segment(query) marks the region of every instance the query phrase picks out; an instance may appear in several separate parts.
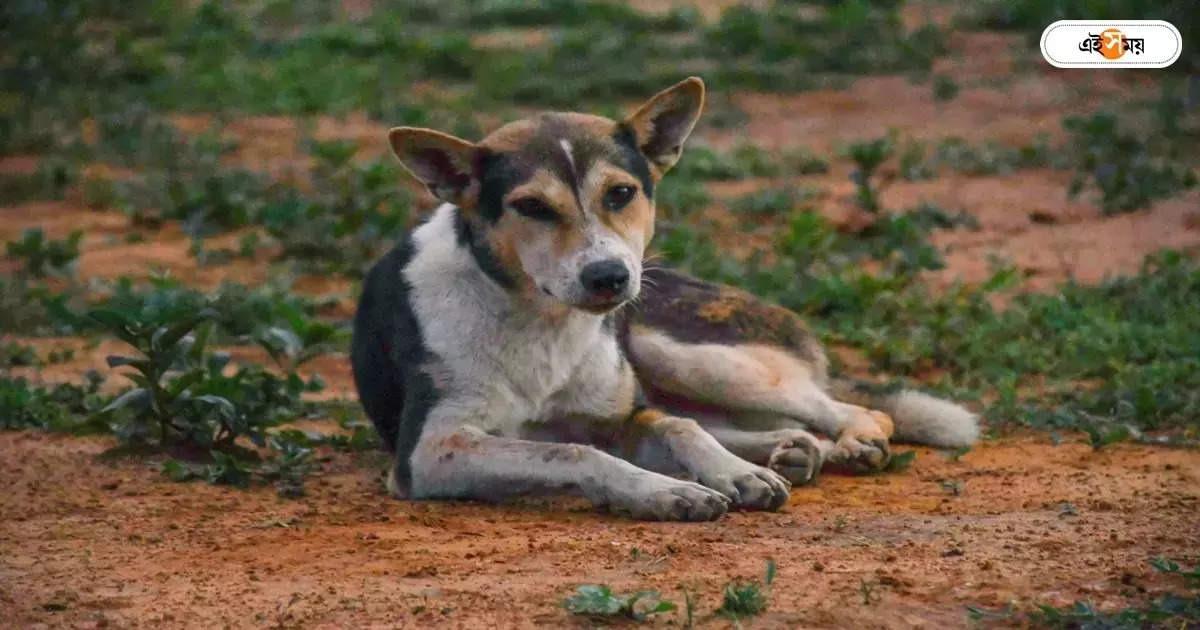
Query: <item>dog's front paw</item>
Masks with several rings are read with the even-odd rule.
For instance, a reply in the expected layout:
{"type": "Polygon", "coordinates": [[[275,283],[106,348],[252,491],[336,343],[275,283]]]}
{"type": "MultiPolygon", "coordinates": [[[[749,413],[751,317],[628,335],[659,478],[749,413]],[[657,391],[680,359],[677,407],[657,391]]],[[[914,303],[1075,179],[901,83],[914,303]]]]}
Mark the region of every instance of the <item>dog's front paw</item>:
{"type": "Polygon", "coordinates": [[[708,521],[717,519],[728,511],[730,500],[721,494],[699,484],[672,479],[670,484],[664,484],[646,493],[630,497],[628,501],[616,506],[628,510],[635,519],[662,521],[708,521]]]}
{"type": "Polygon", "coordinates": [[[700,483],[719,492],[730,499],[736,508],[752,510],[776,510],[786,502],[792,486],[788,480],[773,470],[747,462],[732,456],[725,461],[697,474],[700,483]]]}

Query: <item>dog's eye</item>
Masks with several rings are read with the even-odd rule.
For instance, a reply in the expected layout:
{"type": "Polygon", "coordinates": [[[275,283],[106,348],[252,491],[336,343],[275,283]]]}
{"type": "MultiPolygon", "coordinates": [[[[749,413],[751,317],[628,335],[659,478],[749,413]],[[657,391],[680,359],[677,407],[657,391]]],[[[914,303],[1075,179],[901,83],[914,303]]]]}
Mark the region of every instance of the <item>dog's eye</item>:
{"type": "Polygon", "coordinates": [[[539,221],[548,222],[553,222],[559,220],[559,215],[547,204],[538,198],[532,197],[526,197],[510,202],[510,206],[523,216],[539,221]]]}
{"type": "Polygon", "coordinates": [[[611,211],[618,211],[629,203],[634,197],[636,193],[636,188],[628,185],[618,185],[610,188],[606,191],[603,200],[604,206],[611,211]]]}

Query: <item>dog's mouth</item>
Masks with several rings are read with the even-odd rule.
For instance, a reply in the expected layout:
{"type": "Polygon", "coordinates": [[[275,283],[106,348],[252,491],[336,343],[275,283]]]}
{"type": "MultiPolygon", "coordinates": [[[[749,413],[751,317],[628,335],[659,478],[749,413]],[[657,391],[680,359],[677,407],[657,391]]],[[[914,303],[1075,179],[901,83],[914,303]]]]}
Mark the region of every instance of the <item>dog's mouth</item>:
{"type": "Polygon", "coordinates": [[[547,287],[541,285],[541,289],[544,294],[569,306],[593,314],[602,315],[612,311],[628,301],[632,297],[623,293],[607,295],[591,295],[580,301],[569,301],[563,300],[556,295],[547,287]]]}
{"type": "Polygon", "coordinates": [[[576,305],[576,307],[594,314],[604,314],[610,312],[623,304],[628,300],[624,295],[607,298],[593,297],[580,304],[576,305]]]}

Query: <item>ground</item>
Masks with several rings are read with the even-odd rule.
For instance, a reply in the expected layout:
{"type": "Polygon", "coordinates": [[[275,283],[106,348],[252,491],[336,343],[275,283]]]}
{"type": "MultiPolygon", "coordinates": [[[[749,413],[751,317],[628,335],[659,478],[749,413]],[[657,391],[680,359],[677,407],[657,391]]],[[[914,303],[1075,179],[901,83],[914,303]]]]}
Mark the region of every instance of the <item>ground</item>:
{"type": "MultiPolygon", "coordinates": [[[[378,467],[336,457],[302,501],[282,500],[268,487],[235,492],[223,487],[170,483],[143,460],[98,460],[110,441],[23,433],[0,434],[0,468],[9,488],[0,499],[5,572],[0,599],[10,623],[24,627],[428,627],[588,627],[590,622],[568,617],[559,604],[577,584],[602,582],[622,591],[653,588],[682,603],[681,583],[699,593],[699,627],[729,627],[729,620],[711,615],[727,580],[761,576],[768,557],[780,567],[767,612],[746,627],[945,628],[965,625],[967,604],[998,609],[1008,602],[1068,604],[1078,599],[1116,608],[1167,587],[1144,558],[1191,555],[1200,532],[1200,460],[1192,452],[1123,445],[1098,453],[1082,443],[1054,445],[1046,435],[986,442],[957,461],[924,448],[904,473],[858,478],[825,475],[816,486],[797,489],[778,513],[735,513],[705,524],[639,523],[567,499],[529,500],[505,506],[455,502],[399,502],[385,497],[378,467]]],[[[682,613],[662,616],[657,625],[679,625],[682,613]]]]}
{"type": "MultiPolygon", "coordinates": [[[[167,481],[157,468],[163,457],[114,457],[111,437],[74,437],[27,430],[0,433],[0,617],[8,627],[590,627],[593,621],[568,615],[560,604],[580,584],[605,583],[622,592],[653,588],[680,605],[680,611],[656,616],[650,625],[683,625],[681,584],[697,592],[697,626],[720,628],[737,624],[714,614],[727,581],[760,577],[769,557],[779,566],[766,614],[740,623],[745,627],[936,628],[967,626],[969,605],[993,609],[1088,600],[1105,609],[1137,604],[1170,587],[1146,560],[1156,556],[1194,559],[1200,534],[1200,456],[1197,452],[1120,443],[1097,452],[1077,433],[1020,432],[986,440],[959,458],[921,447],[908,470],[863,477],[825,475],[812,487],[797,488],[778,513],[735,513],[705,524],[638,523],[567,498],[530,499],[500,506],[475,503],[395,501],[386,495],[381,476],[387,464],[381,454],[320,451],[322,465],[304,498],[286,501],[265,485],[244,489],[167,481]]],[[[1104,91],[1136,87],[1143,78],[1115,73],[1091,79],[1027,62],[1016,75],[1004,56],[975,54],[999,47],[1005,35],[963,32],[951,37],[951,54],[936,67],[964,86],[956,100],[933,102],[928,87],[899,77],[863,78],[846,89],[783,95],[746,93],[735,98],[750,120],[731,130],[703,130],[699,141],[718,148],[752,142],[772,149],[799,146],[827,156],[845,141],[874,138],[894,128],[912,138],[995,139],[1018,145],[1040,133],[1058,134],[1061,115],[1081,112],[1104,91]]],[[[887,206],[910,207],[925,199],[974,216],[982,229],[934,234],[948,267],[929,275],[933,285],[986,279],[992,253],[1017,265],[1027,290],[1048,290],[1067,277],[1091,284],[1110,274],[1135,273],[1145,255],[1165,247],[1200,253],[1200,192],[1194,190],[1133,214],[1105,216],[1089,196],[1066,199],[1067,172],[1038,168],[1001,175],[973,176],[947,170],[928,182],[897,179],[882,192],[887,206]]],[[[0,239],[14,239],[24,227],[41,226],[54,238],[86,228],[79,278],[148,277],[155,268],[207,290],[228,279],[255,285],[269,278],[268,253],[220,267],[199,267],[187,252],[189,240],[174,224],[133,245],[121,238],[131,229],[125,215],[93,210],[71,199],[1,208],[0,239]]],[[[839,226],[863,219],[852,203],[851,163],[836,159],[829,173],[776,182],[756,180],[708,184],[717,203],[707,211],[720,221],[722,200],[771,184],[799,183],[824,189],[815,207],[839,226]]],[[[294,165],[295,123],[283,117],[257,116],[234,120],[228,128],[243,142],[235,158],[272,173],[294,165]]],[[[40,370],[13,370],[51,382],[74,380],[122,346],[110,340],[89,348],[79,339],[5,337],[40,349],[75,348],[75,358],[40,370]]],[[[386,125],[357,116],[321,119],[317,136],[354,138],[372,155],[382,150],[386,125]]],[[[332,314],[346,317],[353,309],[353,284],[345,279],[309,276],[297,281],[298,290],[340,298],[332,314]]],[[[326,378],[328,398],[354,398],[347,357],[335,354],[309,367],[326,378]]],[[[9,157],[0,162],[3,172],[31,172],[37,161],[9,157]]],[[[734,252],[748,242],[734,231],[721,244],[734,252]]],[[[179,117],[180,128],[204,129],[203,118],[179,117]]],[[[209,241],[210,246],[236,244],[235,234],[209,241]]],[[[310,426],[336,433],[334,421],[315,421],[310,426]]],[[[705,2],[704,13],[716,15],[724,2],[705,2]]],[[[842,361],[856,371],[852,353],[842,361]]]]}

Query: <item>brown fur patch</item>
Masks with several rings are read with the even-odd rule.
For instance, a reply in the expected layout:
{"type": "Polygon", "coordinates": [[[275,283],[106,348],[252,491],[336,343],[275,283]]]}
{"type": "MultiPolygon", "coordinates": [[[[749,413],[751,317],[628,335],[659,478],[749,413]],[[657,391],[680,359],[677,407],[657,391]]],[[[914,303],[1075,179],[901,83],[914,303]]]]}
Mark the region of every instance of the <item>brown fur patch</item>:
{"type": "Polygon", "coordinates": [[[780,348],[822,367],[826,361],[822,348],[795,313],[739,289],[704,282],[673,270],[655,268],[645,270],[641,301],[626,311],[629,325],[641,325],[660,331],[676,340],[689,343],[758,344],[780,348]]]}
{"type": "Polygon", "coordinates": [[[637,411],[631,415],[630,420],[634,424],[642,426],[650,426],[667,416],[665,413],[659,410],[652,408],[646,408],[637,411]]]}
{"type": "Polygon", "coordinates": [[[437,444],[437,450],[445,453],[464,452],[477,452],[479,449],[479,440],[461,433],[456,432],[441,439],[437,444]]]}
{"type": "Polygon", "coordinates": [[[535,119],[522,119],[505,124],[494,131],[478,144],[482,147],[500,153],[516,151],[528,144],[533,137],[537,134],[540,128],[535,119]]]}
{"type": "Polygon", "coordinates": [[[595,209],[601,221],[616,233],[621,235],[638,249],[644,250],[649,243],[654,233],[655,205],[632,174],[606,161],[598,161],[587,176],[584,193],[587,197],[588,207],[595,209]],[[609,211],[603,207],[603,197],[609,189],[619,185],[631,186],[637,190],[635,197],[624,207],[616,211],[609,211]]]}

